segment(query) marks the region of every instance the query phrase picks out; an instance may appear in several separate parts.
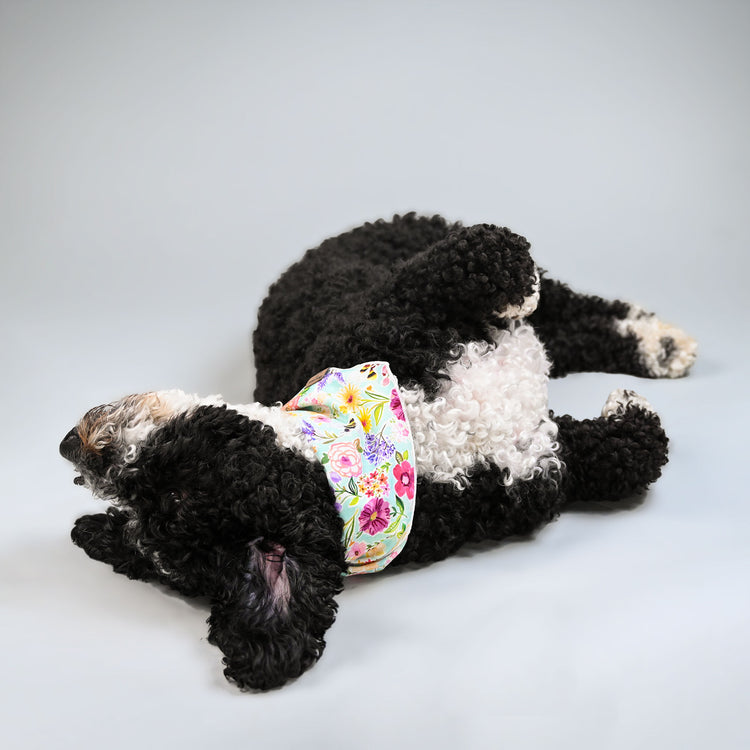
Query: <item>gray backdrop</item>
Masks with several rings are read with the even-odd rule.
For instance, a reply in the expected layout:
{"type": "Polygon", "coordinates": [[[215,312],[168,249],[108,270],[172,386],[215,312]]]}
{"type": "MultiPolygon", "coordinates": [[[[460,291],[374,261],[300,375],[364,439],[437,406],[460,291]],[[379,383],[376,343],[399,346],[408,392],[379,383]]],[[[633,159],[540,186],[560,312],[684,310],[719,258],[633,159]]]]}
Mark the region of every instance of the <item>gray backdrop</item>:
{"type": "Polygon", "coordinates": [[[243,747],[741,748],[750,743],[746,717],[749,683],[748,497],[742,457],[747,426],[747,254],[750,6],[745,2],[83,2],[10,2],[0,2],[0,213],[3,385],[1,569],[3,622],[0,742],[8,748],[243,747]],[[248,339],[263,292],[284,267],[321,239],[369,219],[414,209],[465,221],[502,223],[530,238],[537,262],[580,289],[635,300],[698,337],[701,357],[687,380],[652,381],[614,375],[584,374],[551,384],[551,408],[580,417],[597,415],[612,388],[634,388],[656,405],[671,438],[671,462],[643,504],[628,512],[569,513],[530,540],[470,551],[434,566],[347,583],[323,660],[297,682],[268,695],[242,695],[223,681],[218,651],[206,642],[206,608],[116,575],[69,544],[68,531],[75,516],[99,508],[57,453],[57,442],[87,408],[131,392],[172,387],[247,401],[253,380],[248,339]]]}

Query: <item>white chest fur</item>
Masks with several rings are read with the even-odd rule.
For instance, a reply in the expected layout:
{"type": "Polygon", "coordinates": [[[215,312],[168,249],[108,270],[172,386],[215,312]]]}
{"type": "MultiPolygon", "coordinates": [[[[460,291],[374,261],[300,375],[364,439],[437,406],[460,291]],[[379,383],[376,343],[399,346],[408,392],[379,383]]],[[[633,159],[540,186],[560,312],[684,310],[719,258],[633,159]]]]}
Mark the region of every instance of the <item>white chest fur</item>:
{"type": "Polygon", "coordinates": [[[543,474],[561,465],[555,454],[557,426],[549,417],[547,391],[549,364],[542,346],[530,325],[518,321],[505,330],[495,330],[492,345],[482,342],[475,342],[462,346],[459,358],[445,369],[448,378],[438,397],[428,402],[421,388],[402,389],[402,398],[414,437],[418,475],[437,481],[465,484],[466,471],[475,465],[486,466],[491,462],[507,470],[506,484],[543,474]]]}
{"type": "MultiPolygon", "coordinates": [[[[486,467],[491,463],[507,470],[506,484],[531,478],[559,468],[560,462],[556,455],[557,424],[549,418],[547,385],[550,366],[542,345],[531,327],[522,321],[510,322],[508,329],[494,329],[492,344],[474,342],[461,346],[456,360],[445,369],[447,378],[438,398],[428,402],[422,388],[401,388],[402,401],[413,433],[418,475],[439,482],[451,482],[460,487],[466,486],[466,472],[476,466],[486,467]]],[[[270,407],[250,404],[229,406],[252,419],[257,419],[274,427],[279,444],[296,451],[312,461],[317,460],[314,448],[301,432],[299,419],[276,406],[270,407]]],[[[211,397],[198,403],[215,405],[223,403],[220,398],[211,397]]]]}

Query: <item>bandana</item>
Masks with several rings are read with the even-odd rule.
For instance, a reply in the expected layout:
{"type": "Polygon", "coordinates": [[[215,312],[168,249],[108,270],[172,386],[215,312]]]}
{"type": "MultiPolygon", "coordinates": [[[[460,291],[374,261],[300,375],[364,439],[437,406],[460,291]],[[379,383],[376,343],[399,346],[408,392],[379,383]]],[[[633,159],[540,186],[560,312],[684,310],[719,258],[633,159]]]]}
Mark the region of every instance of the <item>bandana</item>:
{"type": "Polygon", "coordinates": [[[334,492],[336,507],[344,522],[343,538],[349,575],[381,571],[397,556],[405,544],[411,527],[415,503],[416,482],[415,459],[412,435],[399,395],[397,380],[386,362],[369,362],[344,370],[330,368],[313,377],[307,384],[283,409],[299,420],[301,431],[312,446],[334,492]]]}

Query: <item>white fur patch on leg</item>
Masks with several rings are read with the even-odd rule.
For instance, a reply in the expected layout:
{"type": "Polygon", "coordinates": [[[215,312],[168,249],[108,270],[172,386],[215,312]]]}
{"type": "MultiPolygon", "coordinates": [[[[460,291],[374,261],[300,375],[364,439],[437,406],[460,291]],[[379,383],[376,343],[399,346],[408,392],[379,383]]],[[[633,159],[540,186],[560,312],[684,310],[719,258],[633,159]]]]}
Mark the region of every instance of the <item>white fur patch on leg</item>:
{"type": "Polygon", "coordinates": [[[519,319],[527,317],[535,311],[538,305],[540,297],[540,277],[538,272],[536,272],[531,294],[524,298],[523,302],[519,305],[515,305],[509,306],[503,310],[495,313],[499,317],[509,319],[519,319]]]}
{"type": "Polygon", "coordinates": [[[616,327],[621,336],[633,335],[637,338],[639,353],[650,374],[655,377],[680,377],[686,375],[696,358],[697,342],[680,329],[662,321],[652,314],[635,305],[631,305],[627,318],[616,321],[616,327]]]}
{"type": "Polygon", "coordinates": [[[621,416],[624,414],[628,407],[633,406],[649,413],[655,414],[656,413],[648,401],[634,391],[623,389],[617,389],[610,394],[601,412],[602,417],[621,416]]]}

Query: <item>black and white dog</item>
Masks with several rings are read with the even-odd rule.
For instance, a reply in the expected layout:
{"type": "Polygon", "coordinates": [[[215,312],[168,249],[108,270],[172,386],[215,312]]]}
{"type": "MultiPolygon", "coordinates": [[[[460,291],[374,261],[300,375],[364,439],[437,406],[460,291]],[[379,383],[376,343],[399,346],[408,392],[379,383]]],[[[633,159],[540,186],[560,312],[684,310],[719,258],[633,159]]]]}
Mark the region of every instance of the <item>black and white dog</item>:
{"type": "Polygon", "coordinates": [[[347,368],[373,360],[387,361],[400,382],[400,398],[413,434],[417,480],[416,506],[408,541],[391,565],[441,560],[468,542],[530,534],[574,502],[624,499],[642,491],[658,477],[667,457],[667,439],[649,403],[629,390],[611,393],[600,417],[581,421],[549,412],[547,402],[547,379],[576,371],[618,372],[647,377],[674,377],[686,374],[695,359],[695,343],[683,333],[631,304],[578,294],[536,269],[526,239],[493,225],[464,226],[410,215],[364,225],[311,249],[273,285],[260,310],[254,345],[257,373],[256,404],[228,405],[220,397],[200,398],[176,390],[138,394],[88,411],[59,447],[80,474],[74,480],[113,505],[106,512],[77,519],[71,537],[91,557],[132,578],[163,583],[185,595],[211,598],[210,640],[224,652],[225,674],[242,688],[272,689],[299,675],[320,657],[346,571],[342,541],[342,524],[326,474],[295,421],[281,408],[314,374],[330,366],[347,368]]]}

